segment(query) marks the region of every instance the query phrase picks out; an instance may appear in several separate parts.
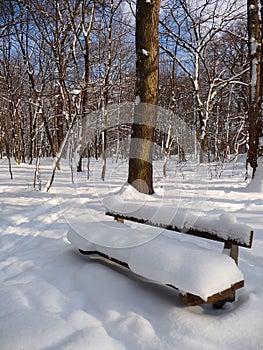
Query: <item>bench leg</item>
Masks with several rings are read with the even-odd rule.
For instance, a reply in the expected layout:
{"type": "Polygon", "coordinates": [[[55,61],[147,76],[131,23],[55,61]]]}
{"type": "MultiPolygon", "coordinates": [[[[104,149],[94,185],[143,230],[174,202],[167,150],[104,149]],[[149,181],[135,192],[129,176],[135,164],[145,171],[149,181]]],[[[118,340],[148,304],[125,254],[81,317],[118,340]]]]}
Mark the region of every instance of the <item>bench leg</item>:
{"type": "Polygon", "coordinates": [[[218,301],[218,302],[213,303],[213,307],[216,309],[222,309],[225,303],[228,302],[234,302],[235,300],[235,292],[233,292],[233,296],[230,297],[226,299],[218,301]]]}
{"type": "Polygon", "coordinates": [[[238,258],[239,248],[238,246],[233,244],[230,242],[225,242],[224,244],[223,253],[231,257],[235,262],[238,266],[238,258]]]}
{"type": "MultiPolygon", "coordinates": [[[[232,244],[229,242],[225,242],[223,252],[224,253],[230,256],[236,263],[238,266],[238,254],[239,250],[237,245],[232,244]]],[[[235,301],[235,290],[231,291],[226,299],[218,301],[213,304],[215,309],[221,309],[224,305],[227,302],[231,302],[235,301]]]]}

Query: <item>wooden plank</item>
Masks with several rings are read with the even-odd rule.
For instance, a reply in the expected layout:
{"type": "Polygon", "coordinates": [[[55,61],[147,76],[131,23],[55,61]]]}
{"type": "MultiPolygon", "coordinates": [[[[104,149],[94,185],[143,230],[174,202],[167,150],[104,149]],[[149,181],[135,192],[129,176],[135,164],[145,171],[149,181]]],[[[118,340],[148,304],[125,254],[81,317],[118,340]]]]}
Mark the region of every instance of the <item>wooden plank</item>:
{"type": "Polygon", "coordinates": [[[117,222],[124,223],[124,219],[119,217],[116,217],[114,218],[117,222]]]}
{"type": "Polygon", "coordinates": [[[235,300],[235,291],[240,288],[244,287],[244,281],[241,281],[236,283],[229,288],[225,290],[215,294],[207,298],[207,301],[205,301],[198,296],[194,295],[190,293],[182,294],[180,292],[179,297],[180,299],[185,305],[190,306],[194,306],[204,304],[213,303],[216,308],[221,308],[225,302],[231,302],[235,300]]]}
{"type": "Polygon", "coordinates": [[[79,252],[84,255],[98,255],[108,260],[124,267],[130,269],[127,263],[126,263],[114,258],[115,257],[111,257],[97,250],[91,251],[84,251],[80,249],[79,248],[79,252]]]}
{"type": "MultiPolygon", "coordinates": [[[[147,225],[165,229],[194,236],[220,242],[226,242],[226,239],[223,238],[216,235],[216,234],[203,231],[196,229],[191,228],[186,231],[182,230],[182,229],[174,225],[170,225],[159,223],[158,224],[154,223],[149,220],[141,219],[139,219],[135,217],[122,215],[115,212],[111,212],[107,211],[104,215],[112,216],[117,220],[126,220],[135,222],[147,225]]],[[[227,242],[234,245],[243,247],[247,248],[251,248],[253,239],[253,231],[251,231],[250,234],[249,240],[249,244],[247,244],[236,239],[227,239],[227,242]]]]}

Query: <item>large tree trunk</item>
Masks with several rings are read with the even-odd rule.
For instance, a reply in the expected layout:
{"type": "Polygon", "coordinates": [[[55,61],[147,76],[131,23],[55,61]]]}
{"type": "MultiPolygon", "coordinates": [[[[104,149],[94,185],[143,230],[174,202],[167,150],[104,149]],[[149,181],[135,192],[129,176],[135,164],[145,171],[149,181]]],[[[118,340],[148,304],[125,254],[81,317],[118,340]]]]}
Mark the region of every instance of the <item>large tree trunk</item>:
{"type": "Polygon", "coordinates": [[[262,24],[263,18],[263,0],[260,0],[261,8],[261,43],[260,62],[260,68],[261,66],[260,73],[260,104],[259,111],[258,130],[259,143],[258,148],[258,160],[262,167],[263,167],[263,117],[263,50],[262,46],[263,34],[263,28],[262,24]]]}
{"type": "Polygon", "coordinates": [[[258,165],[257,160],[258,162],[259,137],[260,135],[260,118],[259,114],[260,110],[260,98],[261,56],[261,41],[260,24],[258,6],[258,0],[247,0],[248,10],[248,48],[250,68],[249,102],[248,115],[249,139],[248,162],[253,170],[252,177],[254,177],[256,169],[258,165]]]}
{"type": "Polygon", "coordinates": [[[149,1],[141,0],[137,0],[136,11],[136,54],[137,58],[136,63],[136,102],[134,116],[134,120],[132,128],[129,162],[129,170],[128,183],[132,184],[137,190],[143,193],[150,194],[154,194],[153,185],[152,150],[154,139],[154,130],[158,98],[158,74],[159,52],[158,28],[160,5],[160,0],[153,0],[149,1]]]}

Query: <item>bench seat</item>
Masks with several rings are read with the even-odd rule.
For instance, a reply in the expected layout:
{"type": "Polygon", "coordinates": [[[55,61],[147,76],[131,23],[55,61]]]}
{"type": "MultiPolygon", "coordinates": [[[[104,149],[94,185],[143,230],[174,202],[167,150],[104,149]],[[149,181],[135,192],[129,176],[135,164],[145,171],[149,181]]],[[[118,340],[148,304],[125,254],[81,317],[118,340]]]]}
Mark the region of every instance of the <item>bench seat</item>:
{"type": "Polygon", "coordinates": [[[67,236],[69,241],[78,249],[84,253],[91,254],[98,254],[127,267],[136,274],[153,281],[170,286],[178,290],[182,301],[189,305],[195,305],[203,303],[212,303],[219,300],[221,296],[225,300],[237,289],[243,287],[245,278],[233,259],[226,255],[216,251],[201,247],[191,242],[183,240],[180,234],[171,236],[164,230],[156,235],[153,229],[140,230],[119,222],[109,221],[103,221],[101,222],[95,222],[80,224],[78,230],[69,229],[67,236]]]}

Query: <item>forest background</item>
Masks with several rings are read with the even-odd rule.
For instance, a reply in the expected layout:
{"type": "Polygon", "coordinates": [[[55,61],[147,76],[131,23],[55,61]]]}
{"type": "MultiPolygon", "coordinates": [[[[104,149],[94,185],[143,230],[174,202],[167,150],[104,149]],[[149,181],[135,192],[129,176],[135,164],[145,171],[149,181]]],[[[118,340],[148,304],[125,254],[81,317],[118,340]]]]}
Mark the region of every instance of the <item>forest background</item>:
{"type": "MultiPolygon", "coordinates": [[[[130,138],[131,124],[125,115],[115,110],[114,123],[110,122],[110,107],[135,102],[136,61],[135,40],[135,1],[97,0],[58,0],[16,1],[6,0],[1,3],[0,34],[0,157],[14,158],[18,164],[25,162],[32,163],[35,158],[56,156],[73,121],[81,126],[86,116],[93,117],[93,130],[88,140],[84,156],[104,159],[103,178],[106,170],[106,159],[113,154],[123,157],[128,157],[128,142],[119,142],[130,138]]],[[[163,131],[155,134],[155,158],[166,158],[176,153],[180,160],[185,160],[184,148],[189,142],[189,138],[196,140],[193,151],[200,162],[216,162],[220,164],[250,149],[248,160],[255,171],[260,152],[262,131],[260,77],[261,54],[260,11],[257,1],[232,0],[223,2],[218,0],[194,1],[161,1],[159,29],[159,91],[158,106],[168,112],[159,114],[158,129],[163,131]],[[184,127],[178,125],[178,120],[188,127],[186,133],[184,127]],[[178,132],[182,136],[178,143],[178,132]]]]}

